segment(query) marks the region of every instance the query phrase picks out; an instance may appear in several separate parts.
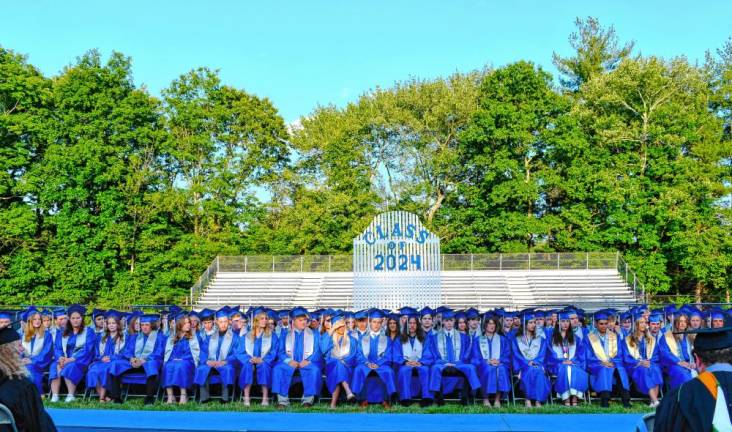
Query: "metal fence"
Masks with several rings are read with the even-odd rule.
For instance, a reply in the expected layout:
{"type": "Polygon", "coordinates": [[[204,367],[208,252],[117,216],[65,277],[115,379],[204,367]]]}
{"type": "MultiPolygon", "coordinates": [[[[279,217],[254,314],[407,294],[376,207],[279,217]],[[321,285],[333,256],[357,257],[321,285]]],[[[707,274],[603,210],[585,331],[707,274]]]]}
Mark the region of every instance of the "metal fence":
{"type": "MultiPolygon", "coordinates": [[[[616,252],[582,252],[580,253],[500,253],[478,254],[441,254],[441,271],[506,270],[596,269],[616,269],[621,256],[616,252]]],[[[353,255],[322,255],[270,256],[255,255],[257,256],[217,256],[207,271],[215,265],[215,271],[230,272],[351,272],[353,268],[353,255]]]]}

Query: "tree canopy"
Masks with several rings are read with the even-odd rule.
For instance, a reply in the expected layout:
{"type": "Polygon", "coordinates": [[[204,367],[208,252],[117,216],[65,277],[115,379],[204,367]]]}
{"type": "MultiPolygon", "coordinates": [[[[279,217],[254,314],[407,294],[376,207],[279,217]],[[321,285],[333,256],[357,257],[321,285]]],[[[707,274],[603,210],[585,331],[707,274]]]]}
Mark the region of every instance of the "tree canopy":
{"type": "Polygon", "coordinates": [[[572,56],[553,55],[558,74],[527,61],[429,79],[415,77],[367,92],[345,107],[321,106],[288,127],[271,101],[223,83],[216,71],[201,66],[179,76],[157,97],[134,83],[130,58],[116,51],[105,60],[98,51],[88,51],[55,76],[46,77],[17,52],[0,47],[0,292],[4,304],[84,302],[108,306],[181,302],[193,282],[217,254],[348,254],[354,238],[378,211],[405,210],[417,213],[443,240],[443,253],[621,251],[651,293],[728,300],[732,269],[732,38],[709,51],[702,66],[684,59],[634,55],[634,42],[622,42],[612,26],[604,28],[596,18],[577,19],[577,31],[569,37],[572,56]]]}

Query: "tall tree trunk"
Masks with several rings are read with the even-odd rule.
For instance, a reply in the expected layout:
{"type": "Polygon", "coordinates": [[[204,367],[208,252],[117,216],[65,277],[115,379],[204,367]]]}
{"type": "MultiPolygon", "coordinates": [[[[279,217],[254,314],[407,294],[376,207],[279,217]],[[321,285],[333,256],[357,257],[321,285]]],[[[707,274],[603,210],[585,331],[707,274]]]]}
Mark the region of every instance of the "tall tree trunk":
{"type": "Polygon", "coordinates": [[[704,286],[703,282],[698,282],[695,286],[695,299],[696,303],[701,303],[702,301],[702,297],[704,290],[704,286]]]}
{"type": "Polygon", "coordinates": [[[437,197],[436,201],[429,210],[427,218],[427,222],[428,228],[432,226],[433,219],[436,213],[439,209],[445,197],[445,193],[442,187],[437,187],[437,197]]]}

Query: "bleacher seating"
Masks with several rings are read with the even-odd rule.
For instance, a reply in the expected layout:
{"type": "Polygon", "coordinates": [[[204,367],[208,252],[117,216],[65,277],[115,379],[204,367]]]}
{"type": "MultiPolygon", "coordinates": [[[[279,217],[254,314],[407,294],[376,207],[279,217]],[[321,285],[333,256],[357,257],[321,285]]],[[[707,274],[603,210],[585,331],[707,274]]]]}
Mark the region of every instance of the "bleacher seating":
{"type": "MultiPolygon", "coordinates": [[[[529,270],[442,271],[443,304],[456,308],[476,307],[483,309],[502,307],[517,309],[534,306],[573,304],[591,304],[600,307],[629,304],[636,301],[632,288],[628,286],[616,270],[600,269],[581,270],[529,270]]],[[[312,308],[327,307],[350,309],[353,290],[353,273],[346,272],[218,272],[196,303],[198,308],[226,305],[264,305],[274,308],[286,308],[296,305],[312,308]]]]}

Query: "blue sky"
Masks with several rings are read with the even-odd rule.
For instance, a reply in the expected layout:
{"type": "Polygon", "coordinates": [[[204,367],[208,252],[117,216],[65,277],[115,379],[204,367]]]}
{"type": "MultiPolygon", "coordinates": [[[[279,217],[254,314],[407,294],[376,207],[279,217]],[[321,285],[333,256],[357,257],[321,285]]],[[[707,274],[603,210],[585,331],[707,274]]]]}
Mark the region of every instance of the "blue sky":
{"type": "Polygon", "coordinates": [[[0,45],[23,53],[47,75],[54,75],[88,49],[97,48],[106,56],[114,49],[132,57],[136,84],[145,85],[156,95],[180,74],[200,65],[218,69],[224,82],[272,100],[288,123],[308,113],[319,104],[343,105],[374,86],[389,87],[393,82],[415,76],[427,78],[479,68],[485,64],[499,66],[521,59],[534,61],[553,71],[551,52],[569,53],[568,36],[574,28],[574,17],[597,16],[605,25],[614,24],[622,40],[634,39],[639,52],[667,57],[682,55],[702,62],[705,50],[719,48],[732,33],[732,1],[677,2],[673,1],[480,1],[476,0],[414,1],[217,1],[159,0],[112,2],[32,0],[3,2],[0,45]]]}

